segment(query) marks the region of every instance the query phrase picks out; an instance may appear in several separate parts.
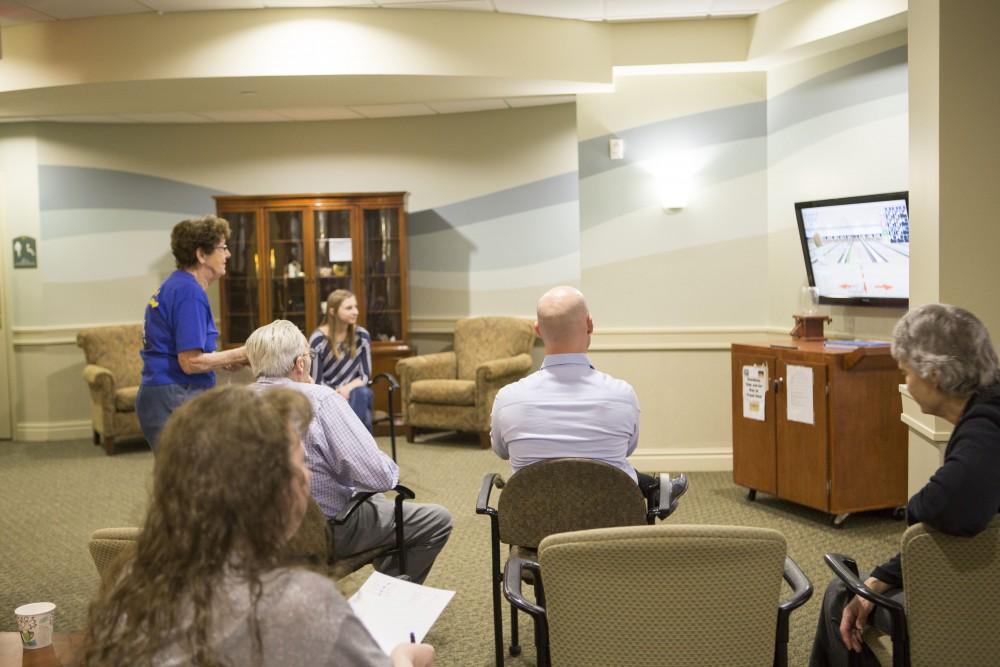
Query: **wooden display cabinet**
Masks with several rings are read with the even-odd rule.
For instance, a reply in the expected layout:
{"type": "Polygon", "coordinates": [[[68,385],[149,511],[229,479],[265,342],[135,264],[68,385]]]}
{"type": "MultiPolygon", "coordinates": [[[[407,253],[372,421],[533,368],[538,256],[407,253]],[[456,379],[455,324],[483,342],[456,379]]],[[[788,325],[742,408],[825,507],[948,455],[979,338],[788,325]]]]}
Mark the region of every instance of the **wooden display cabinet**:
{"type": "MultiPolygon", "coordinates": [[[[394,371],[397,359],[413,354],[409,344],[409,324],[405,192],[386,193],[240,196],[216,196],[217,214],[229,221],[232,231],[228,244],[232,255],[220,284],[221,308],[220,345],[225,348],[240,346],[255,328],[279,318],[291,320],[308,336],[322,320],[327,296],[336,289],[349,289],[358,297],[359,321],[372,335],[373,374],[394,371]]],[[[386,410],[386,393],[381,385],[376,387],[375,410],[386,410]]]]}
{"type": "Polygon", "coordinates": [[[836,526],[851,512],[904,506],[907,500],[907,439],[898,387],[903,378],[887,347],[833,348],[818,342],[785,339],[771,344],[733,344],[732,351],[733,482],[748,488],[751,501],[759,490],[833,515],[836,526]],[[812,424],[788,418],[787,380],[790,365],[811,369],[812,424]],[[768,381],[761,421],[744,415],[743,397],[743,369],[747,367],[766,367],[768,381]]]}

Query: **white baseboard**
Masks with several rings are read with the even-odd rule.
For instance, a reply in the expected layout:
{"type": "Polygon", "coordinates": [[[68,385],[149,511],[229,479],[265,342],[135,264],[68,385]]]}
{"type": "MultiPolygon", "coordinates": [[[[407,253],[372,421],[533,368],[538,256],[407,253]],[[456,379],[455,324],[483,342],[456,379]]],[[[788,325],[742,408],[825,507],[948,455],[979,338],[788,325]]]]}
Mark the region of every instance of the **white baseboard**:
{"type": "Polygon", "coordinates": [[[630,462],[637,470],[647,472],[667,472],[674,473],[696,471],[732,471],[732,447],[714,447],[712,448],[685,448],[638,451],[628,458],[630,462]]]}
{"type": "Polygon", "coordinates": [[[18,423],[15,429],[15,440],[29,442],[44,442],[86,439],[91,438],[93,433],[91,422],[87,420],[68,420],[53,422],[24,422],[18,423]]]}

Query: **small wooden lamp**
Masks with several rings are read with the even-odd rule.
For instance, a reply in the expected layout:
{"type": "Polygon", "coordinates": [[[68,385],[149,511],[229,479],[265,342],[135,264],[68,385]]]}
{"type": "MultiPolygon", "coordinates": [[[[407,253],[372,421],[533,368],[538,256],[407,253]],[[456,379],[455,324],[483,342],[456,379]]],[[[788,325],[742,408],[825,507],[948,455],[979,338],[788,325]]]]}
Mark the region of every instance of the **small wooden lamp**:
{"type": "Polygon", "coordinates": [[[793,329],[789,333],[790,337],[810,341],[816,341],[825,340],[824,331],[824,323],[832,323],[832,318],[826,315],[793,315],[795,322],[793,329]]]}

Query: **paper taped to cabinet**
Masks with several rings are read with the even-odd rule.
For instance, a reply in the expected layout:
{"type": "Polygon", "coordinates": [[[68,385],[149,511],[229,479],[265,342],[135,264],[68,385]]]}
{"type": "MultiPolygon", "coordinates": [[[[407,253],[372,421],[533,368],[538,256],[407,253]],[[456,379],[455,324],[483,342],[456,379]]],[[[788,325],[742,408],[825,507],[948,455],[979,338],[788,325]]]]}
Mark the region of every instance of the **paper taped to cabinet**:
{"type": "Polygon", "coordinates": [[[329,262],[352,262],[352,238],[327,238],[328,248],[329,262]]]}
{"type": "Polygon", "coordinates": [[[805,366],[790,365],[786,367],[787,401],[787,420],[808,424],[814,424],[813,399],[813,368],[805,366]]]}
{"type": "Polygon", "coordinates": [[[764,365],[744,365],[742,369],[743,405],[743,417],[759,421],[765,421],[765,400],[768,384],[768,366],[764,365]]]}

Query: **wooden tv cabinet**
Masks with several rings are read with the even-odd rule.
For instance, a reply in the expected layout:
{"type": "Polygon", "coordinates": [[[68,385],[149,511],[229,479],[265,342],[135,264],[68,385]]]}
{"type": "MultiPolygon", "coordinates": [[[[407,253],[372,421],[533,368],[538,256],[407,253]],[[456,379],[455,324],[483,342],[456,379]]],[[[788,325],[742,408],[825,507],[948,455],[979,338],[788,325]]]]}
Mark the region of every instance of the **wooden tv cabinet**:
{"type": "MultiPolygon", "coordinates": [[[[748,488],[751,501],[759,491],[834,515],[834,525],[839,525],[850,512],[905,506],[907,499],[907,436],[900,418],[902,407],[898,386],[904,379],[887,347],[828,348],[823,341],[803,341],[786,338],[765,343],[732,345],[733,482],[748,488]],[[812,425],[789,417],[787,377],[791,366],[805,367],[812,370],[812,425]],[[767,366],[767,388],[761,420],[744,416],[743,385],[743,366],[767,366]]],[[[799,395],[799,406],[808,404],[808,391],[799,395]]],[[[792,369],[801,377],[802,370],[792,369]]]]}

